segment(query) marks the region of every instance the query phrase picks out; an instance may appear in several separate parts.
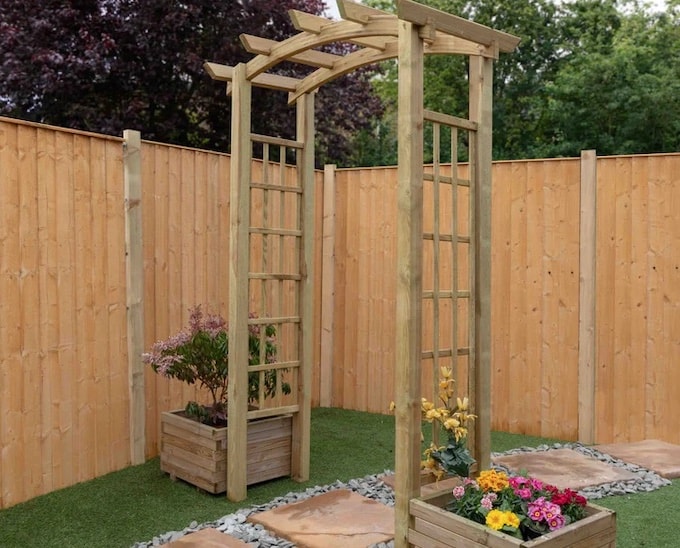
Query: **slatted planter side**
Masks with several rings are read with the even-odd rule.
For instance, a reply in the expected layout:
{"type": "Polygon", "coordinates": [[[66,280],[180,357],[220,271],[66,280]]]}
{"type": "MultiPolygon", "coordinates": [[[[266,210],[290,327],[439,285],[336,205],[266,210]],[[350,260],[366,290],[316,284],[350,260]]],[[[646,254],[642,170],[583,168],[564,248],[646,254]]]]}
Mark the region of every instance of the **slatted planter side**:
{"type": "MultiPolygon", "coordinates": [[[[181,416],[181,411],[161,413],[161,469],[175,479],[181,479],[213,494],[227,492],[226,472],[227,466],[227,439],[228,427],[213,427],[199,423],[181,416]]],[[[249,421],[247,429],[247,485],[291,475],[292,433],[292,415],[284,415],[249,421]]]]}
{"type": "Polygon", "coordinates": [[[525,542],[442,509],[450,498],[450,490],[410,501],[410,514],[415,520],[413,528],[409,530],[409,541],[415,548],[442,548],[458,546],[469,548],[481,547],[508,548],[614,548],[616,544],[616,523],[615,512],[592,504],[587,505],[587,517],[558,530],[525,542]]]}

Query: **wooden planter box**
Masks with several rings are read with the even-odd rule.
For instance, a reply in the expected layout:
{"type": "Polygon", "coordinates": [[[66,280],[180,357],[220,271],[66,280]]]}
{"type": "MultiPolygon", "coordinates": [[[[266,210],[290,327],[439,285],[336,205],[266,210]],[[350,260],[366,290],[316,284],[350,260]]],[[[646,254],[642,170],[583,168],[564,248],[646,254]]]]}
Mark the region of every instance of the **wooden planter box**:
{"type": "MultiPolygon", "coordinates": [[[[227,488],[226,476],[227,460],[227,435],[228,427],[213,427],[196,422],[181,415],[182,411],[174,411],[161,413],[161,441],[160,468],[174,479],[178,478],[214,494],[226,492],[227,488]]],[[[292,415],[284,415],[249,421],[247,431],[247,485],[291,475],[292,433],[292,415]]]]}
{"type": "Polygon", "coordinates": [[[410,515],[416,519],[414,529],[409,529],[409,543],[418,548],[437,548],[463,546],[467,548],[478,547],[509,548],[531,548],[535,547],[548,548],[599,548],[604,547],[613,548],[616,544],[616,525],[615,512],[592,504],[587,505],[587,517],[558,530],[529,541],[520,540],[449,512],[443,509],[450,499],[451,495],[449,489],[445,492],[410,500],[410,515]]]}

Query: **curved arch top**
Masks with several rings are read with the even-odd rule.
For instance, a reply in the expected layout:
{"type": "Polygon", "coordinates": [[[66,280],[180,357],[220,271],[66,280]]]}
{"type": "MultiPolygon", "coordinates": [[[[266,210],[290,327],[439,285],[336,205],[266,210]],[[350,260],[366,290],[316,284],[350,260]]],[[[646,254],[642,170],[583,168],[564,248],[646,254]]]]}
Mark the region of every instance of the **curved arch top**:
{"type": "Polygon", "coordinates": [[[396,37],[398,34],[397,19],[393,16],[371,19],[368,23],[363,24],[347,21],[336,21],[323,26],[318,34],[305,31],[287,39],[273,47],[269,55],[259,55],[247,63],[246,78],[251,79],[278,64],[302,52],[331,43],[341,41],[351,41],[358,38],[381,36],[396,37]]]}
{"type": "MultiPolygon", "coordinates": [[[[335,21],[296,10],[290,10],[289,14],[298,34],[280,42],[242,34],[241,39],[245,49],[257,55],[246,64],[246,78],[257,85],[289,92],[289,104],[303,95],[314,91],[323,85],[360,67],[398,57],[398,27],[400,19],[419,26],[425,55],[444,54],[475,56],[497,59],[500,52],[511,51],[519,42],[519,38],[409,0],[397,0],[397,16],[347,0],[337,0],[343,20],[335,21]],[[315,71],[301,79],[280,76],[267,72],[284,61],[316,67],[315,71]],[[331,54],[317,49],[332,43],[350,43],[360,48],[346,55],[331,54]]],[[[214,79],[231,82],[231,67],[206,62],[206,69],[214,79]]]]}

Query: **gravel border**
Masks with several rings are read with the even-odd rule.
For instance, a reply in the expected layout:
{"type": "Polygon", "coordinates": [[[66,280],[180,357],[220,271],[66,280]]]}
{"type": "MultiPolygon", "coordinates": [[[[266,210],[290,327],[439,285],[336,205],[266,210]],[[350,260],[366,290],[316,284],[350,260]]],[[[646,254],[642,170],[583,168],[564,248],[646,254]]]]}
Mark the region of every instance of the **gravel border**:
{"type": "MultiPolygon", "coordinates": [[[[329,485],[312,487],[300,492],[291,492],[267,503],[242,509],[213,521],[202,523],[193,522],[183,530],[166,532],[148,541],[135,543],[131,548],[146,548],[160,546],[202,529],[213,528],[247,543],[257,543],[258,548],[294,548],[293,542],[271,535],[262,525],[249,524],[246,520],[251,514],[273,509],[283,505],[301,501],[333,490],[348,489],[368,498],[393,507],[395,503],[394,490],[383,482],[381,477],[394,472],[387,470],[380,474],[370,475],[345,482],[337,481],[329,485]]],[[[594,458],[611,466],[623,468],[637,476],[634,480],[615,482],[582,489],[578,493],[591,500],[613,495],[621,495],[652,491],[671,484],[670,480],[663,478],[654,472],[637,465],[626,462],[579,443],[555,443],[536,447],[522,447],[501,453],[491,453],[491,460],[497,457],[532,452],[538,452],[556,449],[571,449],[586,456],[594,458]]],[[[368,548],[393,548],[394,542],[381,543],[368,548]]],[[[508,472],[507,468],[494,464],[494,468],[508,472]]]]}
{"type": "MultiPolygon", "coordinates": [[[[654,472],[645,468],[616,458],[608,454],[603,453],[592,447],[586,446],[580,443],[556,443],[548,445],[541,445],[535,448],[527,447],[522,447],[501,453],[491,453],[491,460],[497,457],[532,452],[539,452],[557,449],[570,449],[589,457],[594,458],[613,467],[622,468],[636,475],[636,479],[615,482],[584,488],[578,492],[588,499],[593,500],[613,495],[620,495],[652,491],[671,484],[671,481],[658,475],[654,472]]],[[[494,465],[495,468],[509,472],[508,468],[498,465],[494,465]]]]}
{"type": "MultiPolygon", "coordinates": [[[[178,539],[188,534],[207,528],[214,528],[241,540],[247,543],[256,542],[259,548],[291,548],[295,546],[292,542],[272,535],[261,525],[254,525],[246,521],[251,514],[273,509],[280,506],[301,501],[328,492],[341,489],[348,489],[368,498],[382,503],[388,506],[395,506],[394,491],[381,480],[382,476],[393,473],[387,470],[381,474],[369,475],[359,479],[353,479],[346,482],[337,481],[328,485],[311,487],[301,492],[291,492],[283,496],[278,497],[267,503],[240,509],[236,512],[222,517],[216,520],[200,524],[193,522],[186,528],[180,531],[172,531],[156,536],[150,541],[135,543],[131,548],[144,548],[160,546],[178,539]]],[[[393,546],[393,544],[376,545],[376,548],[393,546]]]]}

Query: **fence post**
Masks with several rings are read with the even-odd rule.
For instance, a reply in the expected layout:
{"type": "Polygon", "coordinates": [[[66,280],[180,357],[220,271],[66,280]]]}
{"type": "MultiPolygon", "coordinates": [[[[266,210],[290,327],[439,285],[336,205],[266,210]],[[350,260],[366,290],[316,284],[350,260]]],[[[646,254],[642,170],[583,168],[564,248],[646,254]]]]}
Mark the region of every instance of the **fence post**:
{"type": "Polygon", "coordinates": [[[332,377],[334,346],[334,327],[335,291],[334,284],[335,262],[335,227],[336,215],[335,208],[336,164],[324,165],[323,194],[322,258],[322,267],[321,342],[320,377],[320,407],[330,407],[332,403],[333,388],[332,377]]]}
{"type": "Polygon", "coordinates": [[[580,188],[579,299],[578,409],[578,438],[580,442],[588,444],[595,443],[595,408],[596,314],[596,227],[597,209],[596,205],[597,185],[597,159],[595,150],[585,150],[581,152],[580,188]]]}
{"type": "Polygon", "coordinates": [[[124,152],[123,156],[124,170],[126,274],[126,292],[127,340],[130,408],[130,455],[132,465],[145,462],[145,398],[144,369],[141,357],[144,346],[143,286],[144,274],[142,237],[141,176],[141,136],[139,131],[124,130],[124,152]]]}

